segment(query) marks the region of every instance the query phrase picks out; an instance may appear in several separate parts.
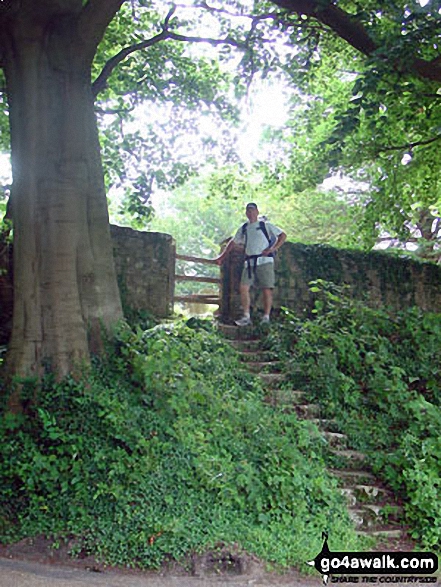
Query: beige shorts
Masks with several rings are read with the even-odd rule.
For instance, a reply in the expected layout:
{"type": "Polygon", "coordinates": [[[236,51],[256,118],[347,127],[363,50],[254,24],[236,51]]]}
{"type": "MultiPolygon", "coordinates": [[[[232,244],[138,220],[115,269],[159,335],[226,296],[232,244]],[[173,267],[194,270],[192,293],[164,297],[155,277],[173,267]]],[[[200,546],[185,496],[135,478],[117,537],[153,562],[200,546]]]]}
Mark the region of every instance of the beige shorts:
{"type": "Polygon", "coordinates": [[[241,278],[241,284],[250,286],[255,285],[256,287],[273,289],[275,286],[275,278],[274,263],[267,263],[256,266],[255,272],[253,266],[253,261],[251,261],[251,279],[249,275],[247,264],[246,264],[243,270],[241,278]]]}

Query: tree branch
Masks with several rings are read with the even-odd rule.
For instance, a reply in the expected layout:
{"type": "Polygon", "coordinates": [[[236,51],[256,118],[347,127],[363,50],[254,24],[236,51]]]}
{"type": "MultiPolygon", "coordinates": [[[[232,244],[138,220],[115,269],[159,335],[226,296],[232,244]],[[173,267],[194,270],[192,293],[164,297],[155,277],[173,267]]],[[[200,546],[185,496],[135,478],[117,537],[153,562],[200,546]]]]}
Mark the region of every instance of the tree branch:
{"type": "Polygon", "coordinates": [[[169,31],[167,36],[171,39],[183,42],[202,43],[209,44],[213,46],[224,45],[229,45],[233,46],[242,50],[246,50],[246,45],[227,36],[225,39],[215,39],[203,37],[191,36],[183,35],[175,33],[169,31]]]}
{"type": "Polygon", "coordinates": [[[331,4],[323,8],[314,0],[272,0],[273,3],[289,11],[315,18],[333,30],[339,36],[360,51],[366,55],[371,54],[377,47],[362,25],[353,19],[353,17],[336,6],[331,4]]]}
{"type": "Polygon", "coordinates": [[[81,50],[85,60],[92,61],[96,52],[97,48],[103,37],[108,26],[126,0],[88,0],[81,12],[78,21],[78,29],[81,40],[81,50]]]}
{"type": "Polygon", "coordinates": [[[167,31],[162,31],[161,33],[147,40],[127,47],[123,49],[106,62],[102,70],[92,85],[92,91],[95,98],[99,93],[105,89],[108,79],[116,67],[130,55],[130,54],[140,50],[145,49],[170,37],[167,31]]]}
{"type": "MultiPolygon", "coordinates": [[[[246,17],[252,21],[251,29],[244,44],[229,37],[222,39],[217,39],[179,34],[169,30],[169,25],[171,18],[176,10],[177,4],[173,5],[166,17],[162,26],[162,31],[153,37],[144,41],[125,47],[115,55],[107,61],[102,70],[92,85],[92,89],[95,99],[99,93],[105,89],[108,80],[115,68],[131,54],[137,51],[146,49],[160,42],[167,40],[173,40],[181,42],[198,43],[204,43],[215,46],[228,44],[242,50],[248,50],[249,39],[259,23],[265,20],[284,20],[275,12],[270,12],[259,15],[245,15],[234,14],[226,10],[211,7],[203,0],[197,5],[203,9],[212,12],[218,12],[228,14],[229,16],[246,17]]],[[[125,0],[109,0],[115,5],[121,5],[125,0]]],[[[85,8],[90,5],[99,3],[102,0],[89,0],[88,4],[85,8]]],[[[285,22],[287,26],[293,23],[285,22]]],[[[117,10],[113,10],[115,15],[117,10]]],[[[109,15],[113,11],[108,11],[109,15]]]]}
{"type": "Polygon", "coordinates": [[[135,107],[117,109],[107,108],[95,107],[95,112],[100,115],[125,115],[133,111],[135,107]]]}
{"type": "Polygon", "coordinates": [[[137,51],[146,49],[162,41],[169,40],[173,40],[182,42],[205,43],[215,46],[222,45],[231,45],[241,49],[247,49],[244,45],[230,38],[220,39],[216,39],[184,35],[178,34],[168,30],[168,24],[175,10],[174,6],[167,15],[164,22],[162,31],[153,37],[144,41],[126,47],[106,62],[101,72],[92,85],[92,91],[95,98],[99,93],[105,89],[108,79],[116,67],[131,54],[137,51]]]}
{"type": "MultiPolygon", "coordinates": [[[[292,12],[309,16],[316,19],[333,30],[338,36],[347,42],[353,47],[366,55],[370,55],[379,48],[369,35],[363,25],[352,16],[336,6],[332,4],[322,8],[317,0],[272,0],[272,2],[280,7],[292,12]]],[[[431,61],[428,61],[418,58],[409,61],[405,71],[411,73],[415,73],[422,78],[441,82],[441,67],[440,58],[438,57],[431,61]]],[[[404,73],[402,63],[397,67],[404,73]]]]}
{"type": "Polygon", "coordinates": [[[385,151],[396,151],[411,150],[418,146],[426,146],[431,144],[437,141],[441,140],[441,135],[436,136],[426,140],[417,141],[403,145],[390,146],[386,146],[380,147],[378,152],[385,151]]]}
{"type": "Polygon", "coordinates": [[[417,72],[419,76],[432,81],[436,81],[441,82],[441,64],[439,58],[437,58],[431,61],[426,61],[417,57],[411,64],[412,69],[417,72]]]}

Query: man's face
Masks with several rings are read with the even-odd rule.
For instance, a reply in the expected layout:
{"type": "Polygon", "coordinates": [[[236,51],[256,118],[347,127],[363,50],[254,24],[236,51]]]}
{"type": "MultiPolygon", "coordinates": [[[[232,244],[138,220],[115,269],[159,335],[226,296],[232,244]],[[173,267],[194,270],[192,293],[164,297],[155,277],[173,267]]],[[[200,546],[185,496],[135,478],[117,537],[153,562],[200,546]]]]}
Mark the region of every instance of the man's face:
{"type": "Polygon", "coordinates": [[[256,222],[258,218],[259,212],[257,208],[255,207],[247,207],[246,210],[246,215],[250,223],[256,222]]]}

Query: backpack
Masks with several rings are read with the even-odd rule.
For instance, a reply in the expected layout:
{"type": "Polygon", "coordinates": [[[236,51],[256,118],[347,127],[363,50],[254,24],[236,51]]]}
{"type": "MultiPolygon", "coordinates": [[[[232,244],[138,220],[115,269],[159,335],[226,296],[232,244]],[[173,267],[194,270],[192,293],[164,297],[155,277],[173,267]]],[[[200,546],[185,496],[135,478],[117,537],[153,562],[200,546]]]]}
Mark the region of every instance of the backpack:
{"type": "MultiPolygon", "coordinates": [[[[274,237],[270,238],[265,222],[261,219],[259,222],[259,230],[261,230],[265,236],[268,241],[268,245],[271,246],[275,243],[276,239],[274,237]]],[[[249,223],[247,222],[243,224],[242,229],[242,234],[245,238],[245,248],[246,250],[247,240],[247,228],[249,223]]],[[[271,253],[268,257],[275,257],[275,253],[271,253]]]]}

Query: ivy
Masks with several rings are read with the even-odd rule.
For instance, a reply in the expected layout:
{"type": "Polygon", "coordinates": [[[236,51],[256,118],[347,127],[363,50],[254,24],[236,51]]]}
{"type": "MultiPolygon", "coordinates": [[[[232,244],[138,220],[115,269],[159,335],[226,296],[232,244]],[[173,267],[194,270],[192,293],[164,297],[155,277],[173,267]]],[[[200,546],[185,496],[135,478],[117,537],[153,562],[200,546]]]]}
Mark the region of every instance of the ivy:
{"type": "Polygon", "coordinates": [[[326,472],[318,430],[263,403],[265,392],[258,380],[243,369],[234,350],[222,340],[209,323],[192,319],[189,323],[173,323],[146,328],[122,326],[105,359],[98,360],[82,380],[67,379],[57,384],[47,378],[30,413],[18,418],[5,413],[1,421],[0,436],[4,450],[0,473],[0,492],[2,535],[9,541],[40,534],[53,537],[58,542],[68,538],[73,554],[91,554],[110,564],[155,568],[170,559],[181,559],[220,544],[236,545],[264,559],[284,566],[302,563],[319,550],[322,530],[329,529],[339,547],[353,550],[358,544],[336,483],[326,472]]]}

